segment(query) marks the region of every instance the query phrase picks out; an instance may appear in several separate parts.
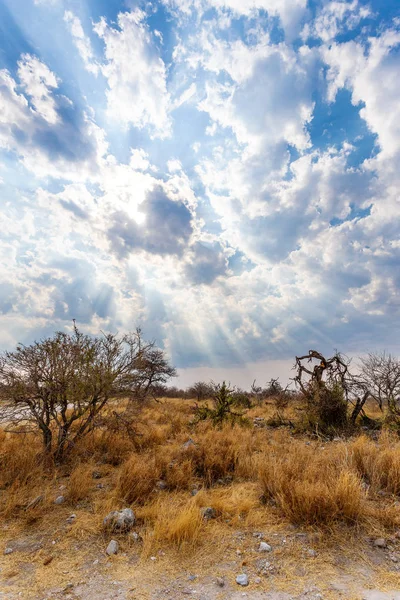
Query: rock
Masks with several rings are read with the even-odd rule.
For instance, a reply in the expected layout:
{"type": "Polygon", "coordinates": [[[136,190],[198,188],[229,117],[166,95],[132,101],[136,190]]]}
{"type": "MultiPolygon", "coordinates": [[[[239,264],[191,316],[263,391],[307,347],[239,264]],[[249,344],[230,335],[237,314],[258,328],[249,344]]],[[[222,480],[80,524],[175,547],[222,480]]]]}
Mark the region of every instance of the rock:
{"type": "Polygon", "coordinates": [[[43,495],[39,495],[26,506],[25,510],[33,509],[34,508],[43,501],[44,497],[43,495]]]}
{"type": "Polygon", "coordinates": [[[117,554],[119,549],[119,545],[117,541],[115,540],[111,540],[108,545],[106,551],[107,555],[112,555],[117,554]]]}
{"type": "Polygon", "coordinates": [[[254,579],[254,583],[256,584],[260,584],[262,581],[263,580],[259,577],[257,577],[254,579]]]}
{"type": "Polygon", "coordinates": [[[9,547],[6,547],[4,551],[4,555],[8,555],[14,552],[13,548],[9,547]]]}
{"type": "Polygon", "coordinates": [[[92,476],[93,479],[98,479],[102,478],[102,476],[101,472],[97,471],[93,471],[92,476]]]}
{"type": "Polygon", "coordinates": [[[374,547],[381,548],[386,548],[387,544],[385,539],[383,538],[376,538],[373,543],[374,547]]]}
{"type": "Polygon", "coordinates": [[[216,585],[221,588],[225,586],[225,580],[221,577],[217,577],[216,580],[216,585]]]}
{"type": "Polygon", "coordinates": [[[246,586],[249,584],[249,580],[247,575],[245,574],[241,574],[236,577],[236,582],[237,584],[242,586],[246,586]]]}
{"type": "Polygon", "coordinates": [[[217,517],[217,514],[215,509],[211,507],[204,507],[206,508],[202,508],[201,511],[203,518],[207,520],[214,519],[217,517]]]}
{"type": "Polygon", "coordinates": [[[258,547],[258,552],[271,552],[272,550],[272,548],[268,543],[264,542],[260,542],[259,549],[258,547]]]}
{"type": "Polygon", "coordinates": [[[140,542],[142,539],[140,535],[136,532],[132,532],[131,535],[132,540],[136,543],[140,542]]]}
{"type": "Polygon", "coordinates": [[[119,511],[113,511],[108,514],[103,521],[103,527],[113,532],[126,532],[131,530],[136,521],[134,513],[131,508],[126,508],[119,511]]]}
{"type": "Polygon", "coordinates": [[[190,581],[194,581],[197,577],[196,575],[192,574],[191,573],[188,577],[189,582],[190,581]]]}
{"type": "Polygon", "coordinates": [[[182,447],[184,450],[188,450],[189,448],[197,446],[196,445],[195,443],[190,437],[189,440],[188,440],[184,443],[182,447]]]}
{"type": "Polygon", "coordinates": [[[76,518],[76,514],[72,514],[66,519],[67,523],[72,524],[75,520],[76,518]]]}
{"type": "Polygon", "coordinates": [[[197,489],[193,489],[191,492],[191,496],[193,496],[197,495],[198,491],[197,489]]]}
{"type": "Polygon", "coordinates": [[[167,489],[168,487],[167,483],[163,480],[159,480],[156,484],[157,489],[161,490],[162,491],[167,489]]]}
{"type": "Polygon", "coordinates": [[[309,549],[308,548],[307,553],[310,557],[315,557],[317,556],[317,552],[313,549],[309,549]]]}
{"type": "Polygon", "coordinates": [[[65,499],[65,497],[61,495],[57,497],[54,502],[55,504],[59,505],[63,503],[64,503],[65,499]]]}

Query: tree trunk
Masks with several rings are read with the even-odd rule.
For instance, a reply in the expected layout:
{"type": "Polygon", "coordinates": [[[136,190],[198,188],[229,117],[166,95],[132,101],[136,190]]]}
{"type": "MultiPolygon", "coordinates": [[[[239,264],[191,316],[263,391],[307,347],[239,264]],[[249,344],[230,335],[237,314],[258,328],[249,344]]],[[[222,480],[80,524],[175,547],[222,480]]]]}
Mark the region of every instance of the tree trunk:
{"type": "Polygon", "coordinates": [[[52,432],[51,430],[48,426],[44,425],[41,427],[42,431],[42,437],[43,441],[44,451],[46,455],[50,455],[52,451],[52,432]]]}

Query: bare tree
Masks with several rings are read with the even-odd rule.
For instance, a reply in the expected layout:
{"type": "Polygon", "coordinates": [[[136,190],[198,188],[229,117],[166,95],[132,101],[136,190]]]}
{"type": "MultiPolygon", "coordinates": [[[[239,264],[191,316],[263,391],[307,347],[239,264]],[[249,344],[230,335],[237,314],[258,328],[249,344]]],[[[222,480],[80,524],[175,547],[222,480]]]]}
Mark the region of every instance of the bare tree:
{"type": "Polygon", "coordinates": [[[113,334],[104,334],[95,338],[81,333],[74,323],[73,334],[58,332],[52,337],[36,342],[29,346],[20,344],[14,352],[5,352],[0,355],[0,398],[8,409],[8,418],[14,426],[25,425],[24,431],[41,430],[45,453],[58,461],[62,459],[67,450],[94,427],[96,417],[111,398],[125,397],[150,388],[155,381],[173,375],[175,370],[169,366],[162,352],[156,349],[154,343],[143,343],[141,331],[119,337],[113,334]]]}
{"type": "Polygon", "coordinates": [[[360,379],[369,390],[369,394],[378,404],[382,411],[385,404],[392,415],[400,415],[400,410],[398,404],[400,397],[400,359],[394,357],[390,354],[382,353],[370,353],[367,357],[360,359],[361,365],[360,379]]]}
{"type": "Polygon", "coordinates": [[[212,384],[200,381],[193,383],[187,391],[188,395],[192,397],[195,397],[197,401],[200,401],[213,396],[214,390],[212,384]]]}

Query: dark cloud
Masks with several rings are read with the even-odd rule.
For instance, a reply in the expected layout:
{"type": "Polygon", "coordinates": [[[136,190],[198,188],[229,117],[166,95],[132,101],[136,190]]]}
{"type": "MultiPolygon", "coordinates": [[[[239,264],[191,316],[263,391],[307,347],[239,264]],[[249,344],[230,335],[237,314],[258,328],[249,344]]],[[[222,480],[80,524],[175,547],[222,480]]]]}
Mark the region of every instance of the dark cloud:
{"type": "Polygon", "coordinates": [[[192,255],[184,268],[184,272],[188,279],[195,284],[211,284],[217,277],[226,273],[227,267],[227,261],[220,243],[207,244],[200,242],[196,242],[192,248],[192,255]]]}
{"type": "Polygon", "coordinates": [[[146,216],[145,222],[139,225],[123,211],[116,212],[112,217],[113,224],[108,231],[108,238],[115,253],[122,256],[136,250],[144,250],[152,254],[181,256],[188,243],[193,230],[192,225],[192,216],[189,210],[183,202],[170,200],[161,186],[155,186],[147,195],[145,201],[140,205],[140,209],[146,216]]]}

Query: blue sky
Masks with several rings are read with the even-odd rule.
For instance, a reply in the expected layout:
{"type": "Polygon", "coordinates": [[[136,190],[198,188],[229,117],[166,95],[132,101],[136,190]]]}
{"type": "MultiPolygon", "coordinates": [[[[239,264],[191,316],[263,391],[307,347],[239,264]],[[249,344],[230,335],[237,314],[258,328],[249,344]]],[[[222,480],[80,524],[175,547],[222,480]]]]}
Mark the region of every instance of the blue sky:
{"type": "Polygon", "coordinates": [[[0,0],[0,347],[4,349],[70,327],[74,317],[85,332],[126,331],[139,325],[167,351],[185,383],[194,378],[227,375],[245,385],[256,376],[282,374],[295,355],[315,348],[328,354],[337,348],[351,355],[385,349],[398,353],[400,258],[400,11],[397,0],[161,0],[157,2],[129,0],[0,0]]]}

